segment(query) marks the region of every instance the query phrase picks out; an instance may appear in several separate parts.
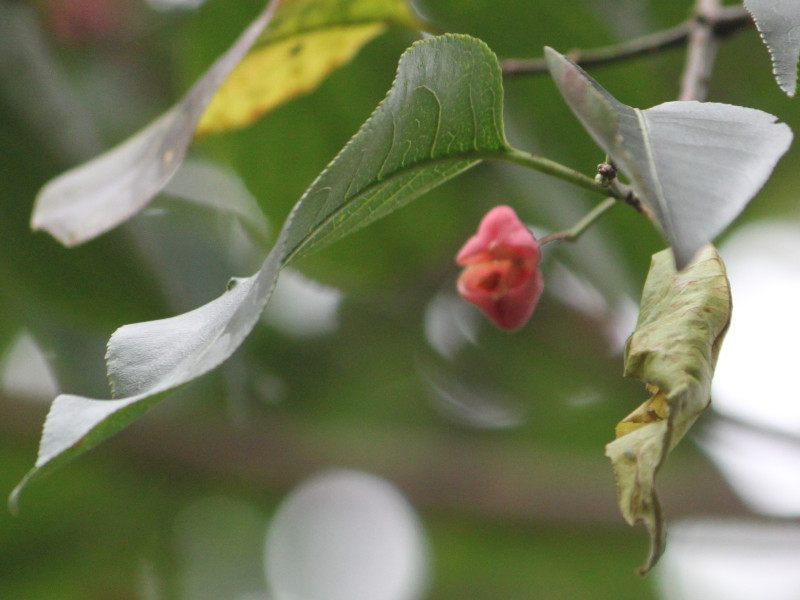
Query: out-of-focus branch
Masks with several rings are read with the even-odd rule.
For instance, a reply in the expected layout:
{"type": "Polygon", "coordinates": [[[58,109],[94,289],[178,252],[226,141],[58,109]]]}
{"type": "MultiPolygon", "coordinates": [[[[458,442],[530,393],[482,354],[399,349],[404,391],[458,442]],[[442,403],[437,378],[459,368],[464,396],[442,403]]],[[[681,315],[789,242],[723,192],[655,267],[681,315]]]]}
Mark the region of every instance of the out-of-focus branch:
{"type": "Polygon", "coordinates": [[[702,101],[706,99],[714,63],[720,43],[720,39],[714,31],[714,23],[718,20],[721,9],[721,0],[696,0],[695,11],[696,17],[692,22],[691,31],[688,40],[686,61],[678,99],[684,101],[693,100],[702,101]]]}
{"type": "MultiPolygon", "coordinates": [[[[711,13],[707,11],[700,12],[694,17],[672,28],[644,36],[627,42],[589,50],[571,50],[566,55],[582,67],[602,66],[653,54],[673,48],[682,47],[692,36],[700,25],[710,28],[714,38],[722,39],[752,26],[752,19],[743,7],[724,7],[711,13]]],[[[501,62],[504,77],[508,78],[549,72],[544,59],[509,59],[501,62]]]]}
{"type": "MultiPolygon", "coordinates": [[[[178,481],[219,482],[262,492],[286,492],[308,475],[326,467],[358,468],[380,475],[397,484],[418,508],[477,517],[526,523],[597,524],[626,527],[618,512],[613,474],[600,446],[595,452],[547,449],[525,441],[483,437],[435,427],[419,428],[317,423],[273,415],[236,426],[216,417],[204,418],[155,412],[95,451],[112,457],[116,468],[146,469],[178,481]]],[[[696,514],[741,515],[748,514],[712,466],[693,455],[684,460],[676,455],[660,475],[660,494],[672,517],[696,514]]],[[[17,443],[38,438],[46,405],[0,399],[0,438],[17,443]]],[[[59,477],[69,477],[69,465],[59,477]]]]}

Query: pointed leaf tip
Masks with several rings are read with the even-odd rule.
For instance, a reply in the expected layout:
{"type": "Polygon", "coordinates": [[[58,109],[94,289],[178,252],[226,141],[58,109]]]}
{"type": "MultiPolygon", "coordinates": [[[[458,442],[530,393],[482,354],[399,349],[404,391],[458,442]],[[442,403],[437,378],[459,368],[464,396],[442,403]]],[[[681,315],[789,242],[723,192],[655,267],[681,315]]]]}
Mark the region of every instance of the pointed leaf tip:
{"type": "Polygon", "coordinates": [[[788,96],[792,97],[796,94],[798,59],[800,55],[800,3],[796,0],[745,0],[744,5],[753,18],[761,36],[771,56],[775,78],[779,86],[788,96]]]}
{"type": "Polygon", "coordinates": [[[669,102],[644,110],[633,108],[618,101],[572,61],[552,50],[547,50],[547,59],[551,74],[562,95],[585,129],[630,180],[636,195],[652,214],[655,222],[673,249],[678,269],[685,268],[701,248],[726,229],[769,178],[778,161],[789,148],[793,135],[789,127],[770,114],[754,109],[718,103],[669,102]]]}

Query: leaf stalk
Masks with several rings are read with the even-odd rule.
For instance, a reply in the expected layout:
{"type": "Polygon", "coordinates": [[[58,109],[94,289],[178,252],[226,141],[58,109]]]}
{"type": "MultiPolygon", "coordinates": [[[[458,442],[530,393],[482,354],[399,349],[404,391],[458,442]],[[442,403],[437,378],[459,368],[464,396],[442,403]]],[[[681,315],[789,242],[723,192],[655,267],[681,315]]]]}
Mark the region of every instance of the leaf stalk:
{"type": "Polygon", "coordinates": [[[550,234],[540,239],[539,246],[555,241],[568,241],[572,242],[576,241],[605,213],[619,202],[616,198],[611,197],[606,199],[590,211],[572,227],[563,231],[550,234]]]}
{"type": "Polygon", "coordinates": [[[485,156],[485,158],[502,160],[523,166],[557,178],[594,193],[604,196],[611,196],[615,193],[609,188],[580,172],[547,158],[511,148],[498,153],[485,156]]]}

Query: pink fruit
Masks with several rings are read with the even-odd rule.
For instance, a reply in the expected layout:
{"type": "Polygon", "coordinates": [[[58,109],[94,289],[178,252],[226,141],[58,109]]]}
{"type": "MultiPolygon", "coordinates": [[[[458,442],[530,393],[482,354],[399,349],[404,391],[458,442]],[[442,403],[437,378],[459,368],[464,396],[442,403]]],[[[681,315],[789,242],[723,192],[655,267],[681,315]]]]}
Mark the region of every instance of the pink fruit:
{"type": "Polygon", "coordinates": [[[476,235],[470,238],[457,255],[456,262],[465,268],[457,282],[458,292],[464,299],[478,307],[500,328],[511,331],[521,328],[533,313],[543,289],[543,280],[538,265],[541,255],[538,243],[530,231],[518,218],[509,206],[497,206],[483,218],[476,235]]]}

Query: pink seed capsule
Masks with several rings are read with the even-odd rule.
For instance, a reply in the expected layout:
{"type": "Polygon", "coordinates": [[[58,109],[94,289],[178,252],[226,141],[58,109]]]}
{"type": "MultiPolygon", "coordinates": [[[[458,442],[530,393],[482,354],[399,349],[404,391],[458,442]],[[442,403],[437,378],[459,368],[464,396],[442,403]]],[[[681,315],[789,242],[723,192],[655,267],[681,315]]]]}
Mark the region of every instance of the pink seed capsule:
{"type": "Polygon", "coordinates": [[[465,300],[475,305],[500,328],[510,331],[518,329],[525,324],[533,312],[543,289],[543,280],[538,265],[541,255],[538,243],[525,225],[521,223],[513,210],[507,206],[498,206],[489,211],[481,222],[477,234],[470,238],[457,255],[456,262],[465,268],[457,282],[458,292],[465,300]]]}

